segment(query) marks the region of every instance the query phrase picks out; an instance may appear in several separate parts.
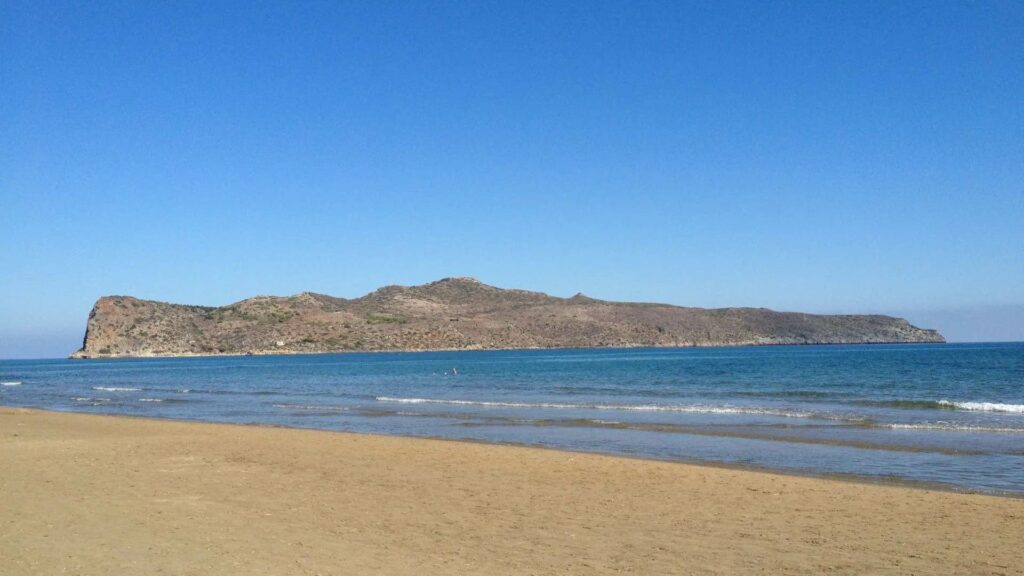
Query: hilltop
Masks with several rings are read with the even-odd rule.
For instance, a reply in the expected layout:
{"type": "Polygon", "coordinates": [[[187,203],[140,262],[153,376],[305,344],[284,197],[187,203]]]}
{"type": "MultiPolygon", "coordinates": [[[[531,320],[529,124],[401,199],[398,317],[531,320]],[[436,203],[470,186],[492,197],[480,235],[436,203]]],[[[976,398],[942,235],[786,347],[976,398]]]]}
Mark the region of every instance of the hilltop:
{"type": "Polygon", "coordinates": [[[242,354],[317,353],[351,351],[447,350],[573,347],[674,347],[736,345],[944,342],[938,331],[918,328],[902,319],[879,315],[819,315],[746,308],[701,309],[660,304],[624,303],[598,300],[579,294],[567,299],[536,292],[492,287],[471,278],[447,278],[419,286],[386,286],[359,298],[348,299],[307,292],[288,297],[259,296],[221,307],[192,306],[137,299],[130,296],[104,296],[97,301],[89,316],[83,347],[71,356],[79,358],[242,354]]]}

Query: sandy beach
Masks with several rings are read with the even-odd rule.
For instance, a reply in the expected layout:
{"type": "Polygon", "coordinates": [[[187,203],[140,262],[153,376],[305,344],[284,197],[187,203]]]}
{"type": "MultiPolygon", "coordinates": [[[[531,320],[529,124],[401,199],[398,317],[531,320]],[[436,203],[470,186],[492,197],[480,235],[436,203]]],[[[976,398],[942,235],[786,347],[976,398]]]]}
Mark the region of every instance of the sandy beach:
{"type": "Polygon", "coordinates": [[[264,427],[190,423],[0,408],[0,561],[5,575],[72,574],[615,574],[1023,574],[1024,500],[989,496],[516,447],[264,427]]]}

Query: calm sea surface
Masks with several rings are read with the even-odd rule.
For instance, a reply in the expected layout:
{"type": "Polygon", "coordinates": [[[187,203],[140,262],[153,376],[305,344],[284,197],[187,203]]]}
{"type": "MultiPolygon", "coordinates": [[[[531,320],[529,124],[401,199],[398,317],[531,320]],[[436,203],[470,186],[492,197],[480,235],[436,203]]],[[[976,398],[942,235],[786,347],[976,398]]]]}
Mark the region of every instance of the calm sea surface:
{"type": "Polygon", "coordinates": [[[997,344],[760,347],[728,348],[341,354],[337,355],[166,359],[0,361],[0,404],[58,410],[225,422],[270,424],[323,429],[515,443],[675,460],[720,462],[802,472],[867,476],[942,483],[965,488],[1024,494],[1024,343],[997,344]]]}

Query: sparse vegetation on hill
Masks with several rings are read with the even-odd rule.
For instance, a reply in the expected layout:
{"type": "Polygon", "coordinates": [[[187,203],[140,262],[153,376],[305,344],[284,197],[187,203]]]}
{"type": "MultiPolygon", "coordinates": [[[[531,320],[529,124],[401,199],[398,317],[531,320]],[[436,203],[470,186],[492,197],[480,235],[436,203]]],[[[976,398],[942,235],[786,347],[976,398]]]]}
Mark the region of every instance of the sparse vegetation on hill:
{"type": "Polygon", "coordinates": [[[90,314],[83,346],[73,357],[108,357],[339,352],[344,351],[585,347],[688,346],[915,342],[943,342],[939,332],[915,327],[902,319],[878,315],[819,315],[777,312],[759,308],[700,309],[666,305],[607,302],[580,295],[560,299],[543,293],[492,287],[469,278],[447,278],[418,287],[388,286],[354,300],[306,292],[292,297],[257,297],[217,308],[146,301],[127,296],[100,297],[90,314]]]}

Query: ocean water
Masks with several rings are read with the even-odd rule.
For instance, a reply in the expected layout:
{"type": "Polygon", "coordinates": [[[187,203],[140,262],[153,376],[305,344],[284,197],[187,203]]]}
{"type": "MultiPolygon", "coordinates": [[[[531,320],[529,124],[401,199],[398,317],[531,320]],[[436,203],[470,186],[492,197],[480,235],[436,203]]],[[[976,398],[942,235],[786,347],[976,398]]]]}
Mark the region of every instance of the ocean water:
{"type": "Polygon", "coordinates": [[[0,404],[54,410],[239,423],[253,423],[347,431],[511,443],[662,459],[733,464],[802,473],[848,475],[941,484],[971,490],[1024,494],[1024,343],[990,344],[738,347],[734,348],[495,351],[157,359],[0,361],[0,404]]]}

